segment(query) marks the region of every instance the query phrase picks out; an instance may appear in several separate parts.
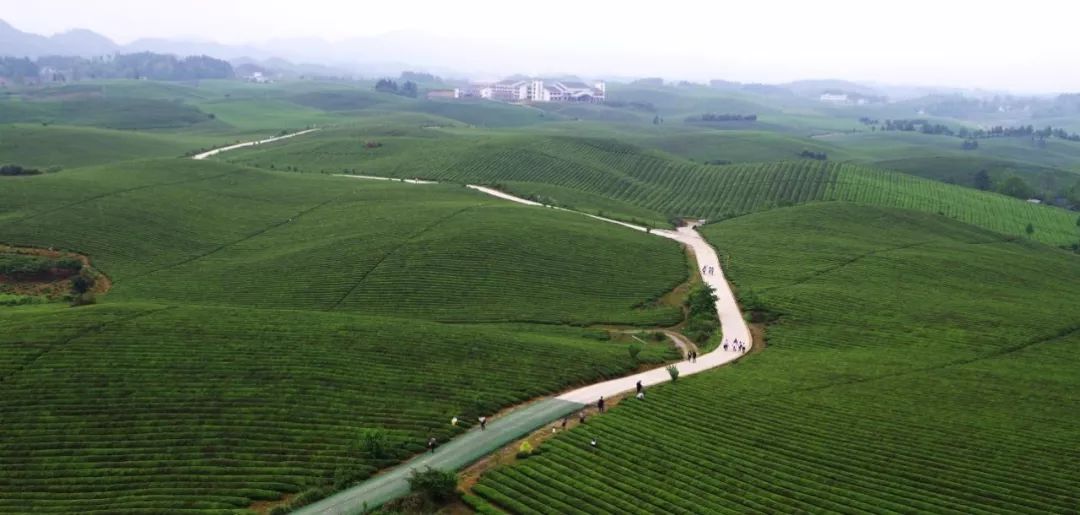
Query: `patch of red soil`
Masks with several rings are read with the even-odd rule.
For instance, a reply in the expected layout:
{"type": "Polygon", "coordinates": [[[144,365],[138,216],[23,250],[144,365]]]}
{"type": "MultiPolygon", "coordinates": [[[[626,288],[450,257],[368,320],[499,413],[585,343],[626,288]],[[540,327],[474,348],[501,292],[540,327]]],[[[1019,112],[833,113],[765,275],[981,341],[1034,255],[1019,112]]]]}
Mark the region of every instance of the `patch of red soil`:
{"type": "MultiPolygon", "coordinates": [[[[71,282],[78,273],[68,269],[55,268],[43,273],[23,276],[0,275],[0,291],[29,296],[43,296],[51,298],[59,298],[71,291],[71,282]]],[[[0,252],[44,257],[52,259],[76,259],[81,262],[85,273],[94,279],[94,285],[89,292],[97,295],[104,294],[110,290],[112,285],[111,280],[104,274],[94,268],[89,257],[78,253],[49,249],[0,245],[0,252]]]]}

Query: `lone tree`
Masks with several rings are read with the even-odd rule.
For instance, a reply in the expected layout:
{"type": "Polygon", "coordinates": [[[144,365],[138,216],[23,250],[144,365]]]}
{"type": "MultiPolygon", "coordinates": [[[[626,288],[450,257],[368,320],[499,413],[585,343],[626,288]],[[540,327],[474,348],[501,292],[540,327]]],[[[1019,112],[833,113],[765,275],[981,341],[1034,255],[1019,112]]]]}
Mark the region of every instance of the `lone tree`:
{"type": "Polygon", "coordinates": [[[984,169],[985,170],[981,170],[974,175],[973,182],[975,187],[980,190],[987,191],[992,189],[993,185],[992,181],[988,172],[984,169]]]}

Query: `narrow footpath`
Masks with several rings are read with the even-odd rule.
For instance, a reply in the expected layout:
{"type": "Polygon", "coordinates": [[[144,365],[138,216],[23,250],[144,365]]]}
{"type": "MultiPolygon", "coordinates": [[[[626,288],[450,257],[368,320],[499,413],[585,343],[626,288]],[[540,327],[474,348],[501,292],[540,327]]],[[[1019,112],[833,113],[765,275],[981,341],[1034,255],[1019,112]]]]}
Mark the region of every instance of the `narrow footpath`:
{"type": "MultiPolygon", "coordinates": [[[[364,512],[409,493],[408,478],[412,470],[428,467],[446,470],[458,470],[552,422],[595,403],[601,396],[610,397],[634,390],[638,381],[647,387],[671,381],[666,366],[583,387],[531,403],[490,421],[485,432],[476,428],[438,447],[434,453],[423,454],[385,471],[358,485],[295,511],[301,514],[355,514],[364,512]]],[[[650,230],[645,227],[598,216],[545,205],[482,186],[466,185],[471,189],[505,200],[525,205],[573,212],[607,223],[677,241],[690,248],[695,255],[701,279],[715,290],[717,300],[715,306],[725,341],[744,341],[749,349],[753,345],[751,333],[721,268],[717,253],[696,230],[697,224],[692,224],[673,230],[650,230]]],[[[680,377],[696,374],[732,362],[745,353],[726,351],[719,347],[712,352],[699,356],[695,362],[682,361],[676,364],[680,377]]],[[[226,151],[302,135],[319,129],[313,129],[276,138],[226,147],[198,155],[193,159],[203,159],[226,151]]],[[[392,180],[387,178],[351,175],[341,175],[348,178],[367,180],[392,180]]],[[[431,181],[409,180],[413,184],[436,184],[431,181]]]]}
{"type": "Polygon", "coordinates": [[[320,130],[321,129],[309,129],[307,130],[262,140],[246,142],[219,148],[198,154],[191,158],[195,160],[203,160],[221,153],[242,148],[270,143],[303,135],[320,130]]]}

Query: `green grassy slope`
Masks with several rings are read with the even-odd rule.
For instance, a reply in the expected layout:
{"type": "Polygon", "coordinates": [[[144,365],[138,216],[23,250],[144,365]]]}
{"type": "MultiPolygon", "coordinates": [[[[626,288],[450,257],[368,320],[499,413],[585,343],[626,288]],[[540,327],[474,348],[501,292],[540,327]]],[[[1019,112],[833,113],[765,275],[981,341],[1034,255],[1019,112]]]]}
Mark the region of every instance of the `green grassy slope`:
{"type": "MultiPolygon", "coordinates": [[[[584,338],[583,331],[551,334],[544,328],[452,325],[331,313],[111,303],[76,310],[54,307],[0,309],[0,489],[0,512],[149,513],[246,509],[255,500],[276,500],[284,493],[335,484],[340,487],[421,450],[431,435],[443,442],[472,424],[478,415],[572,385],[624,373],[633,367],[622,345],[606,345],[584,338]],[[382,428],[389,438],[386,456],[373,457],[356,448],[357,434],[364,428],[382,428]],[[448,421],[458,415],[465,423],[454,430],[448,421]]],[[[666,354],[662,345],[645,349],[644,361],[657,361],[666,354]]]]}
{"type": "Polygon", "coordinates": [[[836,203],[808,205],[756,214],[706,227],[705,234],[717,245],[743,300],[780,318],[768,330],[768,349],[731,367],[649,390],[645,402],[628,402],[545,444],[546,453],[484,476],[475,492],[511,512],[629,513],[809,511],[822,512],[1046,513],[1072,511],[1080,500],[1076,390],[1080,320],[1076,315],[1080,263],[1072,256],[1035,244],[1004,241],[997,235],[932,215],[836,203]],[[588,439],[597,438],[600,449],[590,452],[588,439]]]}
{"type": "Polygon", "coordinates": [[[441,132],[442,138],[383,138],[381,149],[364,148],[363,138],[350,131],[328,131],[305,140],[236,153],[228,158],[258,167],[287,166],[306,171],[354,171],[358,173],[402,177],[421,177],[447,181],[503,184],[518,192],[541,194],[556,202],[625,218],[653,221],[679,215],[709,218],[728,217],[786,204],[820,200],[841,200],[943,213],[962,221],[1012,235],[1024,235],[1028,223],[1035,225],[1034,238],[1053,244],[1072,244],[1077,240],[1076,216],[1062,209],[1032,205],[1017,199],[862,166],[810,160],[716,166],[699,165],[615,141],[574,137],[531,137],[520,135],[468,137],[441,132]],[[574,192],[566,201],[551,186],[574,192]],[[589,197],[609,199],[603,205],[589,202],[589,197]],[[634,208],[619,209],[615,201],[634,208]]]}
{"type": "Polygon", "coordinates": [[[37,168],[87,166],[147,157],[178,157],[189,151],[220,142],[220,139],[187,135],[168,135],[140,132],[109,130],[86,127],[25,125],[0,125],[0,163],[13,163],[37,168]]]}
{"type": "Polygon", "coordinates": [[[640,323],[676,321],[679,315],[675,309],[644,307],[685,279],[685,268],[677,244],[626,230],[615,230],[581,216],[508,204],[457,186],[422,187],[336,177],[266,172],[217,163],[170,160],[137,162],[20,180],[0,193],[8,212],[0,213],[0,240],[12,244],[61,247],[87,253],[114,282],[113,299],[348,311],[453,320],[640,323]],[[643,268],[653,271],[646,278],[632,272],[643,268]]]}
{"type": "Polygon", "coordinates": [[[198,125],[214,125],[215,121],[207,114],[193,106],[179,102],[150,99],[127,98],[88,97],[54,101],[36,101],[6,100],[0,101],[0,123],[57,123],[71,125],[83,125],[114,129],[147,129],[186,128],[198,125]]]}
{"type": "Polygon", "coordinates": [[[813,139],[762,131],[738,131],[732,130],[688,133],[678,132],[665,133],[639,141],[642,145],[659,149],[700,162],[712,161],[751,162],[783,161],[797,159],[801,151],[825,152],[832,160],[842,160],[844,156],[840,149],[813,139]]]}

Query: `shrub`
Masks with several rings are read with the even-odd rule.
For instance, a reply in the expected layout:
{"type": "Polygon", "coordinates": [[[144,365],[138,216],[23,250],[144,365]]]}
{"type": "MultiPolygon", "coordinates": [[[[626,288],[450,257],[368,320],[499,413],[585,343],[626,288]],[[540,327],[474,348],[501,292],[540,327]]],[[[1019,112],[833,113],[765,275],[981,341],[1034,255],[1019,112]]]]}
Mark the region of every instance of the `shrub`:
{"type": "Polygon", "coordinates": [[[83,275],[79,275],[72,279],[71,284],[72,292],[80,296],[90,291],[93,287],[95,283],[93,278],[83,275]]]}
{"type": "Polygon", "coordinates": [[[632,360],[637,361],[639,355],[645,347],[641,344],[636,342],[629,345],[627,350],[629,355],[632,360]]]}
{"type": "Polygon", "coordinates": [[[72,296],[70,305],[73,307],[77,307],[81,306],[92,305],[96,303],[96,297],[91,293],[88,292],[72,296]]]}
{"type": "Polygon", "coordinates": [[[38,175],[42,173],[40,170],[27,168],[17,165],[4,165],[0,167],[0,176],[9,176],[32,175],[38,175]]]}
{"type": "Polygon", "coordinates": [[[518,459],[524,459],[530,457],[533,453],[533,448],[528,441],[524,441],[519,447],[518,451],[516,455],[518,459]]]}
{"type": "Polygon", "coordinates": [[[376,459],[383,459],[388,457],[389,439],[385,430],[378,428],[365,428],[360,431],[358,439],[359,448],[370,457],[376,459]]]}
{"type": "Polygon", "coordinates": [[[455,495],[458,479],[454,472],[434,469],[429,466],[424,471],[413,470],[408,481],[412,492],[422,495],[435,502],[441,503],[451,499],[455,495]]]}
{"type": "Polygon", "coordinates": [[[677,381],[680,373],[676,365],[669,365],[666,369],[670,376],[672,381],[673,382],[677,381]]]}

